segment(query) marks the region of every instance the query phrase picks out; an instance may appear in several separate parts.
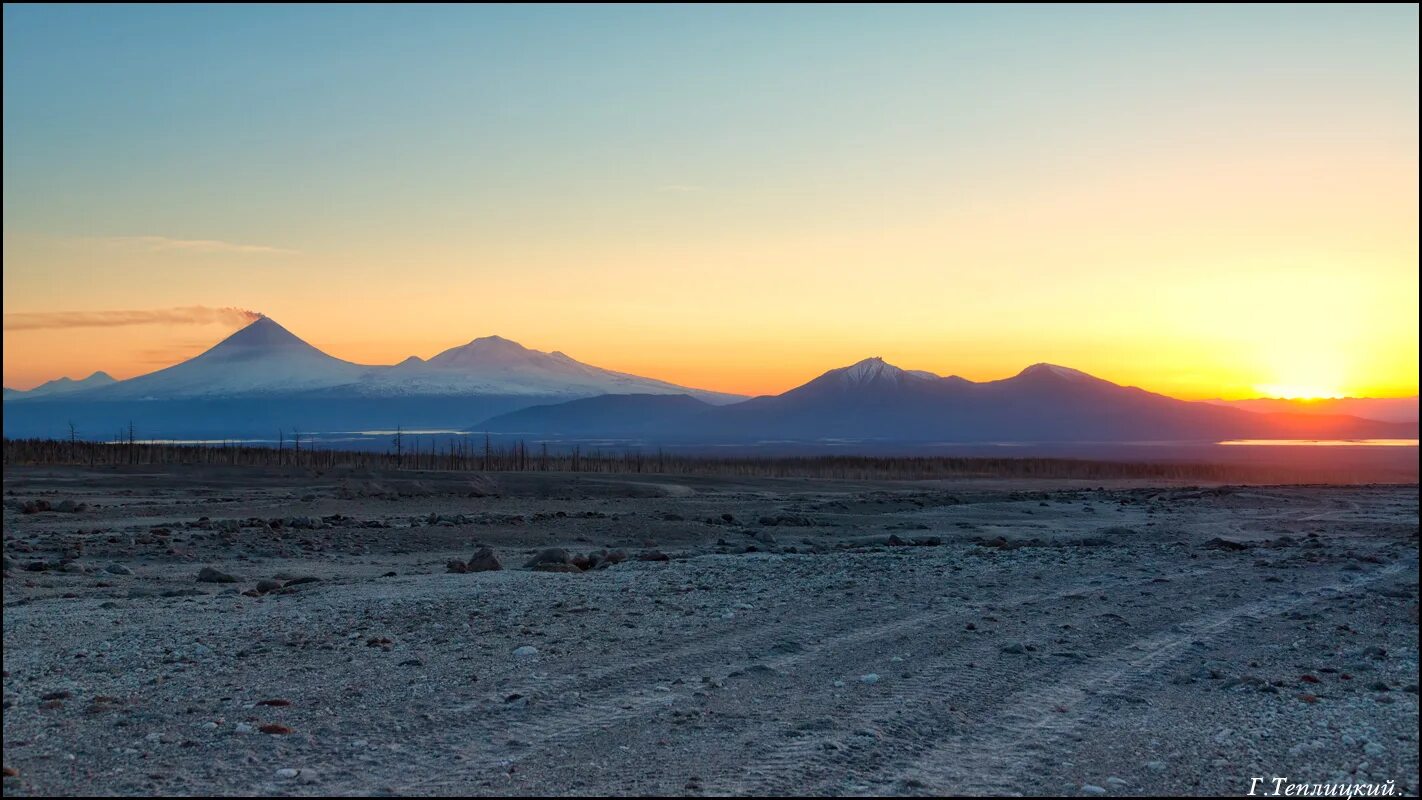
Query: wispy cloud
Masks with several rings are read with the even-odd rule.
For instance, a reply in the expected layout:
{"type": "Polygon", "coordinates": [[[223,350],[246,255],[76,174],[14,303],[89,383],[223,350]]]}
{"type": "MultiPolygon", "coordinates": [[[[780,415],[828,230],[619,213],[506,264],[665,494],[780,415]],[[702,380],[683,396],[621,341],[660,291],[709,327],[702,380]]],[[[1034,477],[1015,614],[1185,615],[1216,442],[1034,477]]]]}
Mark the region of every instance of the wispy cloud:
{"type": "Polygon", "coordinates": [[[70,311],[5,313],[2,328],[7,331],[82,328],[102,328],[154,324],[184,325],[197,324],[224,324],[236,327],[244,326],[262,317],[261,313],[233,307],[217,308],[201,306],[171,308],[82,312],[70,311]]]}
{"type": "Polygon", "coordinates": [[[151,348],[139,350],[136,355],[136,362],[141,364],[155,366],[168,366],[187,359],[199,354],[212,346],[212,340],[186,340],[179,342],[175,342],[165,347],[151,348]]]}
{"type": "Polygon", "coordinates": [[[182,239],[160,236],[118,236],[116,237],[94,237],[89,240],[106,245],[150,252],[168,252],[246,254],[289,255],[298,253],[299,251],[266,245],[237,243],[218,240],[182,239]]]}

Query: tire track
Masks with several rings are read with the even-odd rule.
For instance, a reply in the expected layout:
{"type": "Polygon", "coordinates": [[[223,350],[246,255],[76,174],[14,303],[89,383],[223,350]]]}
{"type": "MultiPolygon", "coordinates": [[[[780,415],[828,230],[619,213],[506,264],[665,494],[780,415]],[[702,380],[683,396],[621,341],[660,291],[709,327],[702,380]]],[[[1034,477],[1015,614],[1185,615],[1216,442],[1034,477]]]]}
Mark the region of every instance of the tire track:
{"type": "Polygon", "coordinates": [[[1104,716],[1108,700],[1126,688],[1139,683],[1178,658],[1197,641],[1209,640],[1248,620],[1277,615],[1347,593],[1402,571],[1407,565],[1395,563],[1362,578],[1280,594],[1177,624],[1165,631],[1135,641],[1069,674],[1064,680],[1014,693],[1007,709],[999,712],[985,730],[976,727],[925,750],[888,782],[893,786],[922,786],[926,792],[975,795],[1013,793],[1015,789],[1010,777],[1031,768],[1031,764],[1050,757],[1043,745],[1060,744],[1073,731],[1104,716]]]}
{"type": "MultiPolygon", "coordinates": [[[[498,729],[499,736],[532,744],[530,750],[491,752],[474,744],[464,750],[461,769],[510,768],[533,756],[602,733],[619,724],[635,720],[689,699],[687,693],[634,694],[651,687],[650,671],[664,679],[667,672],[703,664],[715,653],[748,645],[767,645],[790,637],[779,621],[736,634],[597,671],[601,684],[591,689],[583,684],[583,697],[576,707],[498,729]],[[601,689],[601,696],[588,696],[601,689]]],[[[803,651],[760,660],[756,663],[778,670],[830,658],[842,658],[845,650],[874,645],[906,636],[919,637],[927,630],[952,624],[957,635],[963,635],[963,623],[979,618],[986,608],[1000,609],[1058,601],[1077,595],[1152,583],[1157,575],[1079,583],[1049,594],[1027,591],[966,607],[959,603],[948,609],[934,609],[875,623],[869,612],[887,610],[881,606],[858,606],[826,610],[793,620],[795,628],[814,630],[820,637],[803,651]],[[830,625],[829,630],[815,629],[806,620],[830,625]]],[[[455,781],[441,780],[404,787],[415,792],[455,787],[455,781]]],[[[779,771],[786,772],[801,760],[798,752],[788,752],[774,761],[779,771]]],[[[1174,577],[1195,577],[1221,572],[1223,568],[1213,566],[1174,577]]],[[[878,709],[901,700],[881,696],[874,707],[878,709]]],[[[973,652],[996,650],[998,642],[986,642],[973,652]]],[[[710,786],[733,777],[717,774],[710,786]]],[[[572,677],[559,682],[560,686],[578,684],[572,677]]],[[[718,773],[701,769],[702,775],[718,773]]]]}
{"type": "MultiPolygon", "coordinates": [[[[1033,678],[1061,669],[1061,663],[1053,659],[1009,664],[1014,671],[1006,675],[1002,670],[968,669],[964,666],[1000,652],[1002,639],[978,642],[972,649],[952,651],[951,658],[934,663],[933,668],[902,681],[893,681],[889,693],[870,696],[858,707],[853,720],[839,726],[850,729],[867,727],[874,736],[854,735],[796,739],[754,760],[724,769],[704,785],[706,794],[751,795],[803,795],[825,791],[836,795],[847,792],[846,786],[873,782],[890,767],[895,748],[927,748],[934,735],[954,735],[972,722],[962,709],[946,715],[933,701],[942,698],[979,703],[1033,678]]],[[[1236,572],[1235,568],[1217,567],[1193,571],[1176,577],[1212,577],[1236,572]]],[[[1134,584],[1150,584],[1152,578],[1123,582],[1111,588],[1127,588],[1134,584]]],[[[1079,617],[1053,615],[1052,623],[1079,622],[1079,617]]],[[[1039,598],[1050,601],[1068,593],[1063,592],[1039,598]]],[[[1096,616],[1096,608],[1082,614],[1096,616]]],[[[1167,618],[1160,625],[1175,624],[1167,618]]]]}

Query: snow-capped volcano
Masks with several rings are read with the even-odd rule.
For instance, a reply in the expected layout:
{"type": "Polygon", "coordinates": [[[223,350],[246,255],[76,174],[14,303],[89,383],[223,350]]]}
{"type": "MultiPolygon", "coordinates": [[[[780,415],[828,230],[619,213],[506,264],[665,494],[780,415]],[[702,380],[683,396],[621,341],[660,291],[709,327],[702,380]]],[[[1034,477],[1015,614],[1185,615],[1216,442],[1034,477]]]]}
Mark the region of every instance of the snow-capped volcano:
{"type": "Polygon", "coordinates": [[[114,384],[102,390],[102,399],[176,399],[298,392],[351,384],[371,369],[330,356],[291,333],[272,319],[263,317],[231,335],[200,355],[170,367],[114,384]]]}
{"type": "Polygon", "coordinates": [[[1037,363],[1025,368],[1018,375],[1005,380],[1018,381],[1062,381],[1072,383],[1109,383],[1086,373],[1072,368],[1046,363],[1037,363]]]}
{"type": "Polygon", "coordinates": [[[940,376],[928,371],[918,370],[906,370],[886,362],[880,357],[870,357],[847,367],[831,370],[808,385],[826,387],[833,386],[846,389],[858,389],[880,386],[898,386],[908,383],[940,380],[940,376]]]}
{"type": "Polygon", "coordinates": [[[712,403],[734,402],[740,397],[688,388],[662,381],[599,368],[578,361],[560,352],[538,351],[499,336],[486,336],[444,351],[425,361],[412,357],[392,367],[367,373],[358,388],[361,393],[369,395],[457,395],[464,394],[560,397],[587,397],[605,394],[687,394],[712,403]]]}
{"type": "Polygon", "coordinates": [[[540,352],[498,336],[483,337],[444,351],[425,361],[414,355],[392,366],[360,365],[330,356],[291,333],[272,319],[263,317],[228,337],[197,357],[149,374],[101,387],[102,379],[88,379],[96,388],[83,394],[85,398],[108,400],[145,400],[216,399],[295,394],[322,391],[325,395],[359,398],[456,398],[462,396],[494,396],[546,398],[556,400],[611,394],[687,394],[712,403],[734,402],[741,397],[692,389],[657,380],[603,369],[576,361],[561,352],[540,352]]]}

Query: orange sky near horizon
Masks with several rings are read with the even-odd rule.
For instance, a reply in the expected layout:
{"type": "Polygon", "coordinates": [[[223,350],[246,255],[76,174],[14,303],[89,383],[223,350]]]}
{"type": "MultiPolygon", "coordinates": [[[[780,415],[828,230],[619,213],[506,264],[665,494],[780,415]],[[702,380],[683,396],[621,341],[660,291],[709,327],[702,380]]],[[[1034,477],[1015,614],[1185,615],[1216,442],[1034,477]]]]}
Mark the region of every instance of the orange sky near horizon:
{"type": "MultiPolygon", "coordinates": [[[[1346,384],[1347,369],[1328,374],[1307,364],[1292,372],[1286,369],[1273,373],[1280,384],[1252,383],[1260,371],[1247,356],[1227,362],[1225,370],[1204,374],[1190,367],[1191,359],[1181,358],[1174,367],[1144,344],[1132,348],[1087,346],[1078,350],[1056,344],[1047,349],[1051,356],[1034,355],[1030,345],[1004,340],[978,339],[938,348],[910,341],[877,340],[873,346],[859,346],[853,341],[804,339],[796,343],[796,362],[784,358],[778,343],[745,336],[730,342],[702,341],[676,347],[618,347],[620,342],[585,338],[570,343],[544,338],[533,329],[520,336],[505,330],[475,330],[459,338],[436,341],[380,337],[381,329],[373,325],[362,332],[370,338],[310,334],[298,321],[272,317],[330,355],[365,364],[393,364],[412,354],[426,358],[477,336],[498,334],[543,351],[560,350],[587,363],[694,387],[751,395],[780,393],[830,370],[874,355],[907,369],[925,369],[944,375],[955,374],[977,381],[1004,378],[1037,361],[1063,364],[1124,385],[1134,385],[1185,399],[1352,396],[1397,397],[1416,395],[1415,374],[1395,384],[1346,384]],[[1303,381],[1319,375],[1338,382],[1310,385],[1303,381]]],[[[100,368],[121,379],[148,372],[199,354],[238,327],[214,323],[186,326],[156,324],[128,327],[6,332],[6,387],[25,389],[61,375],[80,379],[100,368]],[[54,357],[26,380],[10,380],[12,342],[41,341],[54,357]]],[[[1267,350],[1258,354],[1263,360],[1276,356],[1267,350]]],[[[645,342],[629,329],[633,342],[645,342]]]]}
{"type": "Polygon", "coordinates": [[[1416,6],[439,7],[74,7],[4,6],[4,385],[19,388],[102,369],[124,379],[200,353],[235,328],[231,321],[18,330],[17,315],[238,307],[262,312],[334,357],[385,365],[494,334],[600,366],[701,388],[749,394],[779,393],[831,369],[874,355],[903,367],[988,381],[1045,361],[1188,400],[1286,395],[1410,396],[1418,393],[1418,54],[1416,6]]]}

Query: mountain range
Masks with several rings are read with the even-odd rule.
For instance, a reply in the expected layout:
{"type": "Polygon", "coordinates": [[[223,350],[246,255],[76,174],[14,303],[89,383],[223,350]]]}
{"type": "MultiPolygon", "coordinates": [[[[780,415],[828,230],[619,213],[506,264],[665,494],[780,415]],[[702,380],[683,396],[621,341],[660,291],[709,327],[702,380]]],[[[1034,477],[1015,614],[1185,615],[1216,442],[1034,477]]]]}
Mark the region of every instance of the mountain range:
{"type": "Polygon", "coordinates": [[[746,442],[751,441],[868,441],[942,443],[1015,442],[1019,443],[1206,442],[1243,438],[1276,439],[1408,438],[1416,436],[1417,423],[1389,423],[1350,416],[1252,412],[1208,403],[1184,401],[1132,387],[1124,387],[1066,367],[1038,363],[1004,380],[981,382],[898,368],[875,357],[829,372],[788,392],[718,407],[643,395],[595,398],[530,408],[494,417],[476,427],[494,432],[532,436],[576,438],[630,436],[666,441],[746,442]]]}
{"type": "Polygon", "coordinates": [[[60,393],[40,387],[28,392],[5,392],[4,433],[8,436],[63,436],[70,421],[89,436],[106,436],[132,425],[149,437],[237,437],[275,434],[277,430],[352,431],[397,426],[446,429],[465,428],[473,420],[535,404],[619,393],[637,393],[687,396],[712,405],[743,400],[742,396],[696,389],[591,366],[559,352],[542,353],[498,336],[478,338],[425,360],[412,356],[393,366],[362,365],[338,359],[305,342],[272,319],[263,316],[199,355],[164,369],[125,380],[70,382],[75,388],[60,393]]]}
{"type": "Polygon", "coordinates": [[[1036,364],[1007,379],[982,382],[900,368],[874,357],[831,371],[783,394],[750,398],[691,388],[584,364],[560,352],[541,352],[497,336],[478,338],[425,360],[414,356],[392,366],[361,365],[329,356],[268,318],[260,318],[193,359],[120,382],[101,372],[79,382],[61,378],[26,392],[5,391],[4,431],[6,436],[63,436],[71,421],[87,437],[108,436],[130,424],[149,437],[241,437],[292,429],[331,432],[394,428],[475,431],[543,438],[723,443],[786,441],[844,444],[863,441],[935,443],[1006,442],[1208,442],[1240,438],[1415,438],[1417,422],[1379,421],[1346,414],[1295,413],[1270,407],[1253,410],[1206,402],[1190,402],[1115,384],[1063,366],[1036,364]]]}
{"type": "Polygon", "coordinates": [[[64,377],[48,381],[33,388],[22,392],[7,388],[5,390],[6,396],[42,397],[60,395],[109,385],[118,382],[104,371],[96,371],[86,378],[78,380],[64,377]]]}
{"type": "Polygon", "coordinates": [[[1313,399],[1254,398],[1231,400],[1211,400],[1207,402],[1262,413],[1293,413],[1315,415],[1337,415],[1354,416],[1382,421],[1405,423],[1419,421],[1419,397],[1415,395],[1410,397],[1388,398],[1356,398],[1352,397],[1313,399]]]}

